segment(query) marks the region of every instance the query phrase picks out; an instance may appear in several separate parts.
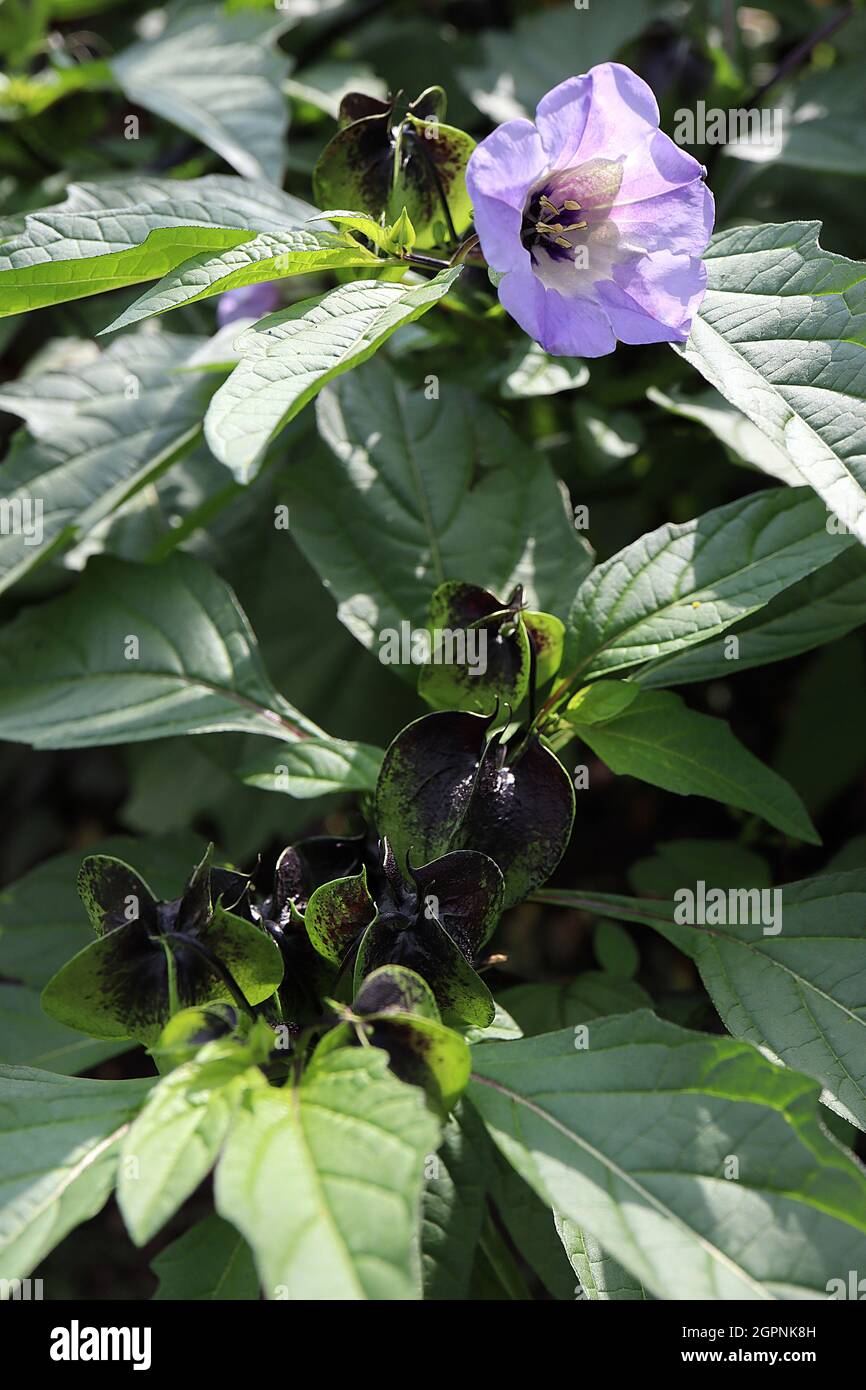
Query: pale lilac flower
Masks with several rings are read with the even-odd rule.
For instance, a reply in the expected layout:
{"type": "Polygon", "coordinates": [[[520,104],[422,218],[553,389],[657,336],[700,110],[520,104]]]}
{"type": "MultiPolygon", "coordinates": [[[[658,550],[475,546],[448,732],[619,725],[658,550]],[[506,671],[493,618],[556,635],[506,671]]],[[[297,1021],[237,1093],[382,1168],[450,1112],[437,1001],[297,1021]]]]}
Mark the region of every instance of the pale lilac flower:
{"type": "Polygon", "coordinates": [[[220,296],[217,306],[217,322],[220,327],[241,318],[259,319],[279,308],[279,292],[276,282],[261,282],[226,292],[220,296]]]}
{"type": "Polygon", "coordinates": [[[480,143],[468,162],[467,181],[481,246],[491,269],[502,275],[497,292],[506,311],[551,354],[593,357],[611,352],[617,343],[684,342],[705,291],[706,269],[700,258],[712,231],[714,208],[701,165],[659,129],[659,112],[652,90],[626,66],[606,62],[553,88],[539,103],[534,124],[526,118],[506,122],[480,143]]]}

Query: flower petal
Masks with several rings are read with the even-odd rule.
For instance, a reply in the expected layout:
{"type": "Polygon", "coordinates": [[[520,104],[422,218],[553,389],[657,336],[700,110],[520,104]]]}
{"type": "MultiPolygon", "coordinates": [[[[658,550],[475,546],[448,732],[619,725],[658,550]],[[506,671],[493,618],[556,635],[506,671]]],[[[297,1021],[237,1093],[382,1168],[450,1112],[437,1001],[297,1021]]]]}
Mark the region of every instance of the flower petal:
{"type": "Polygon", "coordinates": [[[616,340],[605,312],[592,299],[585,297],[566,298],[553,289],[546,289],[529,267],[509,272],[498,286],[499,299],[506,310],[550,355],[594,357],[605,355],[615,349],[616,340]]]}
{"type": "Polygon", "coordinates": [[[537,107],[536,122],[549,168],[566,168],[597,156],[612,158],[626,154],[659,124],[658,106],[651,88],[629,68],[617,63],[604,63],[593,67],[587,74],[568,79],[547,93],[537,107]]]}
{"type": "Polygon", "coordinates": [[[704,296],[707,276],[706,266],[699,258],[659,252],[650,257],[645,257],[633,265],[616,267],[614,281],[599,285],[599,296],[618,338],[625,343],[638,344],[657,342],[686,342],[693,318],[704,296]]]}
{"type": "Polygon", "coordinates": [[[618,205],[641,201],[705,177],[706,169],[695,158],[675,144],[665,132],[656,130],[647,134],[643,141],[636,143],[627,154],[623,168],[623,180],[617,200],[618,205]]]}
{"type": "Polygon", "coordinates": [[[646,252],[666,251],[676,254],[700,254],[707,247],[713,228],[715,207],[712,193],[698,177],[691,182],[642,199],[615,205],[610,214],[611,220],[629,244],[638,245],[646,252]]]}
{"type": "Polygon", "coordinates": [[[612,63],[599,65],[582,77],[569,79],[547,94],[538,107],[536,117],[550,170],[570,170],[594,160],[617,162],[622,167],[614,205],[618,207],[652,198],[700,179],[705,172],[703,166],[659,129],[659,114],[654,95],[646,83],[626,67],[612,63]]]}
{"type": "Polygon", "coordinates": [[[520,239],[523,209],[529,189],[545,170],[545,158],[538,132],[529,120],[519,119],[502,124],[478,145],[469,160],[466,172],[466,183],[473,206],[475,226],[488,264],[498,271],[505,271],[529,259],[520,239]]]}
{"type": "Polygon", "coordinates": [[[220,296],[217,306],[217,322],[220,327],[239,319],[247,317],[257,319],[262,317],[279,307],[280,298],[278,285],[273,281],[252,284],[228,291],[220,296]]]}

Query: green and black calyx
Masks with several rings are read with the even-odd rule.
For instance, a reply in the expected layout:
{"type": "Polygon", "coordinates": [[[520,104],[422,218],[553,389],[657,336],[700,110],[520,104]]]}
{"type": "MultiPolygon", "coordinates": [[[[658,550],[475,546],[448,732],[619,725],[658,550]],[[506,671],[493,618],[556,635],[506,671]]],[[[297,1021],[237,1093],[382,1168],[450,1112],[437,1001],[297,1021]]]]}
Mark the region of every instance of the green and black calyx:
{"type": "MultiPolygon", "coordinates": [[[[195,1044],[262,1025],[283,1029],[292,1050],[319,1037],[318,1053],[346,1042],[384,1047],[398,1076],[419,1083],[438,1112],[451,1107],[468,1077],[463,1029],[486,1029],[495,1017],[494,1001],[479,971],[503,910],[521,901],[548,878],[566,849],[575,813],[572,781],[531,720],[511,718],[556,671],[561,653],[561,624],[549,615],[526,611],[519,587],[505,601],[467,584],[445,584],[433,596],[431,627],[481,625],[489,651],[485,669],[472,676],[476,709],[440,708],[403,728],[384,756],[367,826],[354,836],[312,836],[287,847],[277,860],[272,882],[260,896],[248,875],[202,860],[177,899],[160,902],[135,870],[118,859],[96,854],[83,860],[78,887],[97,939],[59,970],[43,991],[44,1008],[56,1020],[104,1039],[134,1038],[150,1047],[160,1064],[187,1057],[195,1044]]],[[[463,674],[433,664],[422,673],[421,689],[439,705],[453,704],[466,684],[463,674]]]]}

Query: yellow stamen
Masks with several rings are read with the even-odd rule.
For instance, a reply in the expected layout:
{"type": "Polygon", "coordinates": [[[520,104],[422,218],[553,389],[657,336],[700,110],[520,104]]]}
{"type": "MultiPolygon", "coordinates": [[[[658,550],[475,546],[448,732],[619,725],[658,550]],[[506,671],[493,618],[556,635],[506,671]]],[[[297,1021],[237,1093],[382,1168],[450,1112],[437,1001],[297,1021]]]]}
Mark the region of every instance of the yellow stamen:
{"type": "Polygon", "coordinates": [[[553,238],[555,244],[565,248],[572,249],[572,245],[565,237],[557,236],[553,238]]]}
{"type": "Polygon", "coordinates": [[[566,200],[563,204],[564,210],[573,211],[580,210],[581,204],[574,200],[566,200]]]}

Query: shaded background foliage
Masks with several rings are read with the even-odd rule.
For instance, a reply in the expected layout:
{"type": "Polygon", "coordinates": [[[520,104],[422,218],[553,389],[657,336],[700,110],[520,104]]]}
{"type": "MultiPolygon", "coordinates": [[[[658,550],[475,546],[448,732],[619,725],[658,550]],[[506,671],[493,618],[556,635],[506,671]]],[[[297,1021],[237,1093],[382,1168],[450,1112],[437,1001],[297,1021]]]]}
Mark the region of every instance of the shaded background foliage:
{"type": "MultiPolygon", "coordinates": [[[[718,146],[702,150],[723,223],[823,219],[822,245],[850,256],[863,254],[861,199],[866,157],[862,64],[866,53],[866,16],[858,13],[834,32],[847,7],[786,0],[744,10],[722,0],[590,0],[584,50],[562,42],[570,4],[375,0],[290,3],[279,49],[287,58],[282,86],[289,122],[285,187],[306,199],[317,154],[334,130],[337,94],[350,87],[415,93],[436,82],[448,90],[448,119],[480,138],[493,124],[528,108],[558,80],[617,55],[653,85],[668,132],[681,107],[748,107],[776,79],[765,100],[823,111],[781,156],[764,163],[731,157],[718,146]]],[[[672,796],[590,762],[591,796],[579,797],[576,830],[551,885],[639,894],[701,874],[702,857],[688,841],[733,840],[768,866],[772,883],[801,878],[832,863],[866,866],[866,729],[866,660],[860,631],[828,646],[772,666],[684,688],[691,708],[727,717],[740,740],[799,790],[823,838],[822,847],[795,844],[757,820],[706,800],[672,796]]],[[[590,538],[601,560],[662,522],[684,520],[754,491],[761,479],[698,424],[673,415],[646,390],[695,389],[691,368],[665,349],[625,347],[593,365],[587,387],[550,396],[502,399],[501,372],[518,342],[512,323],[452,323],[445,340],[412,352],[383,349],[393,368],[412,386],[438,373],[442,392],[470,384],[510,420],[530,460],[541,451],[591,517],[590,538]]],[[[285,495],[293,506],[292,464],[310,456],[316,435],[310,409],[280,437],[269,465],[247,492],[229,483],[213,502],[213,461],[202,450],[177,482],[149,488],[110,531],[110,549],[129,558],[153,558],[171,543],[172,530],[200,507],[183,545],[209,560],[234,589],[251,622],[277,689],[334,735],[385,745],[400,726],[425,710],[417,695],[357,643],[335,618],[333,601],[295,542],[262,522],[285,495]]],[[[239,785],[233,774],[242,735],[203,737],[58,753],[0,746],[0,873],[7,884],[56,852],[83,850],[112,834],[191,832],[247,867],[261,848],[264,883],[283,844],[300,833],[345,831],[355,823],[352,807],[334,798],[300,802],[239,785]]],[[[6,214],[58,202],[68,181],[119,172],[189,178],[229,169],[214,151],[117,91],[89,89],[44,106],[29,85],[49,50],[75,64],[106,62],[130,44],[146,5],[50,0],[0,5],[0,39],[13,74],[0,90],[0,196],[6,214]],[[132,113],[140,120],[140,139],[125,140],[123,122],[132,113]]],[[[576,910],[526,903],[507,913],[494,944],[508,958],[487,981],[559,980],[637,951],[637,980],[649,988],[663,1016],[714,1032],[722,1028],[692,963],[647,928],[602,929],[576,910]]],[[[147,1297],[155,1286],[151,1258],[208,1208],[200,1192],[150,1246],[133,1250],[114,1206],[70,1236],[42,1269],[50,1296],[147,1297]]],[[[91,337],[139,295],[136,288],[44,310],[0,323],[0,378],[14,381],[50,339],[91,337]]],[[[82,556],[43,566],[0,600],[4,622],[32,599],[62,592],[73,583],[82,556]]],[[[176,310],[169,331],[209,334],[214,328],[214,300],[176,310]]],[[[101,1078],[145,1074],[144,1054],[132,1052],[90,1070],[101,1078]]],[[[331,280],[302,277],[282,282],[283,302],[306,298],[331,280]]],[[[0,412],[0,439],[7,446],[19,421],[0,412]]]]}

